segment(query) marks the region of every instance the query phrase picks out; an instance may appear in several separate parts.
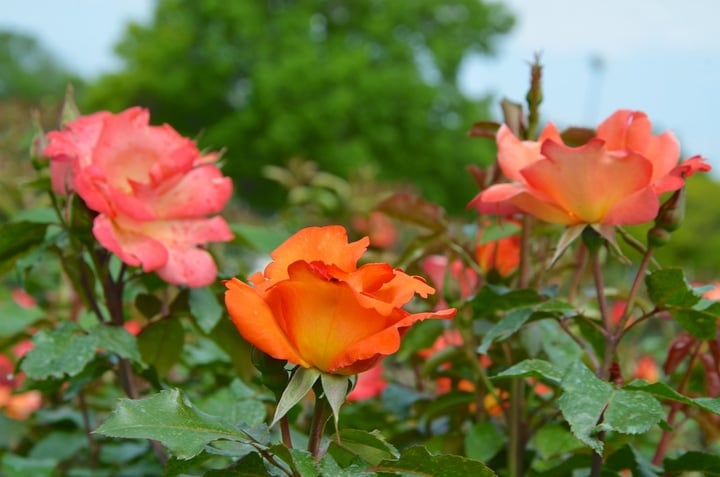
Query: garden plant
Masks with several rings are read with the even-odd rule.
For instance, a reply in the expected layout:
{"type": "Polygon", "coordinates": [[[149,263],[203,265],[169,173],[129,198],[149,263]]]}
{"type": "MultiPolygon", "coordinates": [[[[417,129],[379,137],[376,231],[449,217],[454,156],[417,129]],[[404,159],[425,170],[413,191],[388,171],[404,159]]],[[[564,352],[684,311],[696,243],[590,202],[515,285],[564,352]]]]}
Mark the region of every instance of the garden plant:
{"type": "Polygon", "coordinates": [[[243,191],[221,172],[234,158],[203,149],[168,125],[153,124],[149,109],[134,107],[115,113],[79,111],[69,89],[56,128],[44,132],[37,116],[28,159],[36,177],[19,185],[25,206],[0,226],[0,265],[4,286],[0,293],[0,474],[10,476],[460,476],[593,476],[720,475],[720,301],[716,284],[698,282],[690,270],[664,266],[654,252],[673,245],[673,233],[684,224],[686,189],[711,168],[702,156],[681,157],[680,144],[671,131],[657,132],[644,112],[620,109],[593,127],[561,129],[540,119],[542,67],[534,61],[525,105],[503,100],[503,122],[479,121],[456,141],[488,141],[496,147],[497,158],[456,173],[476,180],[478,194],[467,198],[467,210],[447,210],[422,196],[411,184],[381,183],[366,175],[343,180],[304,158],[264,169],[264,175],[287,189],[286,210],[271,216],[254,214],[241,205],[243,191]]]}

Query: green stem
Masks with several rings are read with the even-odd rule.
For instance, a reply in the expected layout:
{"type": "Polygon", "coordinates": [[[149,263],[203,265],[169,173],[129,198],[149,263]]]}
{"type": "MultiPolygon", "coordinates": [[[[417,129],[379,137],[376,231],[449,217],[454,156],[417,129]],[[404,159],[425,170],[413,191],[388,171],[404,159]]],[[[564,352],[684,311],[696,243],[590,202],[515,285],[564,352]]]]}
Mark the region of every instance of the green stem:
{"type": "Polygon", "coordinates": [[[618,324],[617,329],[621,332],[623,331],[632,313],[632,309],[638,293],[641,284],[643,280],[648,267],[651,262],[653,249],[652,247],[648,247],[643,257],[628,295],[626,305],[622,316],[618,324]]]}
{"type": "Polygon", "coordinates": [[[314,413],[312,420],[308,444],[308,451],[318,460],[320,456],[320,447],[327,417],[326,408],[326,401],[320,397],[322,394],[317,393],[315,398],[314,413]]]}

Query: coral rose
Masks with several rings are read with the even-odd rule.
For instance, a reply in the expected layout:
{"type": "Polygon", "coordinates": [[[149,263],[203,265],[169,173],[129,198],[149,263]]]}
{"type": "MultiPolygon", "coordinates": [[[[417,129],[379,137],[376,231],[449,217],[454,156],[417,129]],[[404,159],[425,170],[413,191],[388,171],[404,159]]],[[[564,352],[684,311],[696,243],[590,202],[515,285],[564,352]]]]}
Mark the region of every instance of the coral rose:
{"type": "Polygon", "coordinates": [[[401,308],[417,294],[424,298],[435,292],[421,277],[410,276],[386,263],[372,263],[357,267],[357,262],[367,249],[370,240],[366,237],[350,244],[345,230],[342,226],[308,227],[292,236],[271,254],[273,261],[261,272],[250,277],[251,286],[235,278],[226,281],[225,302],[232,320],[243,337],[266,354],[308,368],[315,368],[323,372],[342,375],[354,374],[370,369],[381,357],[398,351],[401,336],[414,322],[428,318],[451,318],[457,310],[451,309],[422,313],[411,313],[401,308]]]}
{"type": "Polygon", "coordinates": [[[218,216],[207,218],[221,211],[232,193],[232,184],[214,163],[218,156],[214,154],[202,155],[191,140],[183,137],[168,125],[150,127],[148,110],[132,108],[118,114],[102,112],[80,117],[68,123],[64,130],[49,133],[45,154],[50,157],[53,188],[58,193],[77,192],[89,208],[99,213],[94,220],[93,232],[98,241],[127,264],[142,267],[145,272],[155,271],[166,282],[194,287],[206,286],[216,279],[217,270],[210,254],[201,248],[207,242],[231,240],[233,236],[225,220],[218,216]]]}
{"type": "Polygon", "coordinates": [[[505,124],[499,130],[496,137],[498,148],[498,163],[504,175],[513,182],[494,185],[478,194],[469,205],[485,213],[505,214],[519,212],[533,215],[547,222],[569,225],[590,224],[621,225],[640,224],[654,219],[659,209],[659,194],[678,189],[683,186],[685,178],[698,171],[708,171],[710,167],[701,156],[695,156],[679,164],[679,144],[670,131],[657,136],[651,134],[651,123],[643,112],[620,110],[613,114],[598,127],[596,136],[583,146],[575,148],[564,145],[555,127],[550,123],[541,134],[538,141],[519,141],[505,124]]]}

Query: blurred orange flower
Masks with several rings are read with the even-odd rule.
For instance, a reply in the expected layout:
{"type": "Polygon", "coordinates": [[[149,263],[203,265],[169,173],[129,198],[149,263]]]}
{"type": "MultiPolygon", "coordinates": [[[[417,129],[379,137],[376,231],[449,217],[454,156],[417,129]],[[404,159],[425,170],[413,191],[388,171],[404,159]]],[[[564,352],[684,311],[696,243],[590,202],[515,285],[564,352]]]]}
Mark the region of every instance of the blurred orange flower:
{"type": "MultiPolygon", "coordinates": [[[[482,228],[478,235],[478,243],[476,246],[476,258],[480,267],[486,274],[493,270],[497,271],[501,277],[506,277],[515,271],[519,265],[520,261],[520,250],[521,244],[520,237],[516,235],[505,237],[492,241],[486,243],[482,243],[482,228]]],[[[515,220],[510,222],[518,223],[515,220]]]]}
{"type": "Polygon", "coordinates": [[[619,110],[598,126],[597,135],[586,144],[576,148],[565,146],[552,123],[546,127],[537,141],[520,141],[505,124],[499,130],[496,137],[498,148],[498,163],[503,173],[512,182],[493,185],[476,196],[469,205],[477,208],[480,212],[497,214],[526,213],[550,223],[569,225],[589,224],[626,225],[643,223],[655,218],[659,209],[659,194],[678,189],[683,186],[685,178],[698,171],[709,171],[710,167],[701,156],[695,156],[679,164],[679,144],[672,133],[666,132],[658,136],[652,135],[650,122],[643,112],[619,110]]]}
{"type": "Polygon", "coordinates": [[[386,263],[370,263],[357,268],[357,262],[366,251],[369,241],[367,237],[349,244],[345,229],[341,226],[308,227],[292,236],[271,254],[273,261],[261,272],[249,277],[252,287],[236,278],[226,281],[225,302],[232,320],[243,337],[262,351],[277,359],[283,359],[306,368],[312,367],[324,372],[343,375],[355,374],[370,369],[381,357],[398,351],[402,334],[415,322],[429,318],[452,318],[456,312],[455,308],[423,313],[411,313],[401,308],[417,294],[424,298],[436,291],[421,278],[408,275],[386,263]]]}

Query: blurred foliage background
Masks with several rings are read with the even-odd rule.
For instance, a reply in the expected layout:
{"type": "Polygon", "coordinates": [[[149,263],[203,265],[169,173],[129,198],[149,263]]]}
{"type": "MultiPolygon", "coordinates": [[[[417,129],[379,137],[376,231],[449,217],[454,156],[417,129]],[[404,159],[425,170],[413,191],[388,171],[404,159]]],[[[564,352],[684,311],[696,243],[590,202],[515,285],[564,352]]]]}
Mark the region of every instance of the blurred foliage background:
{"type": "MultiPolygon", "coordinates": [[[[130,23],[116,49],[123,65],[120,70],[88,81],[63,68],[35,39],[14,32],[0,32],[0,164],[3,168],[1,212],[5,219],[25,206],[15,187],[30,169],[25,151],[30,137],[30,110],[53,111],[61,101],[66,84],[73,83],[83,113],[104,109],[116,112],[134,105],[149,107],[154,123],[169,123],[183,134],[196,137],[201,147],[225,151],[224,172],[234,178],[239,206],[265,216],[275,217],[288,204],[319,196],[343,196],[344,207],[328,206],[321,212],[339,219],[346,208],[367,210],[389,190],[410,187],[446,208],[451,216],[475,217],[464,208],[478,190],[466,169],[469,164],[487,165],[495,158],[492,141],[469,139],[466,133],[474,121],[489,118],[490,97],[480,101],[468,99],[457,86],[461,63],[471,55],[492,55],[504,35],[512,34],[513,16],[501,3],[475,0],[416,0],[408,3],[389,0],[271,0],[228,2],[220,0],[157,0],[152,20],[146,24],[130,23]]],[[[720,220],[712,197],[720,193],[718,182],[704,176],[689,181],[686,224],[674,234],[672,244],[657,255],[663,264],[683,266],[700,280],[716,280],[720,262],[720,220]]],[[[40,114],[47,119],[57,114],[40,114]]]]}

